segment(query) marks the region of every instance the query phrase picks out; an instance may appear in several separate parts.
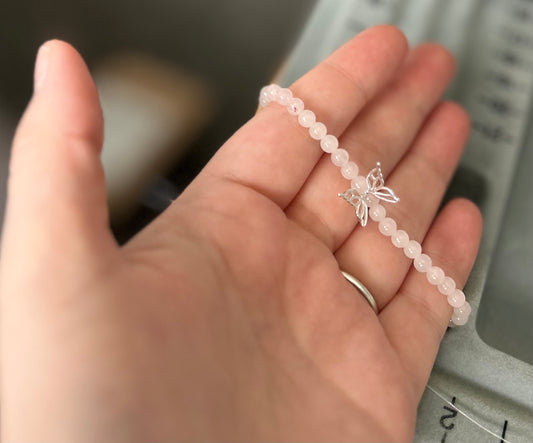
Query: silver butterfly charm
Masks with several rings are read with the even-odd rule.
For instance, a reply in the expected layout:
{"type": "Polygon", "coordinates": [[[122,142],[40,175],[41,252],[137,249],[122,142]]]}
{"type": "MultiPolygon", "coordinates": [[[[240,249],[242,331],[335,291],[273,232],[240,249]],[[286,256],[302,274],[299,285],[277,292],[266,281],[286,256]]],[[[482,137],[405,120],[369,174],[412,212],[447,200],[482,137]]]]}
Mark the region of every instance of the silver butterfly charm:
{"type": "Polygon", "coordinates": [[[366,178],[368,189],[363,193],[359,193],[356,189],[352,188],[338,195],[356,208],[356,216],[363,227],[367,225],[369,207],[371,203],[380,200],[392,203],[396,203],[400,200],[390,188],[384,186],[384,180],[379,162],[377,162],[377,166],[369,172],[366,178]]]}

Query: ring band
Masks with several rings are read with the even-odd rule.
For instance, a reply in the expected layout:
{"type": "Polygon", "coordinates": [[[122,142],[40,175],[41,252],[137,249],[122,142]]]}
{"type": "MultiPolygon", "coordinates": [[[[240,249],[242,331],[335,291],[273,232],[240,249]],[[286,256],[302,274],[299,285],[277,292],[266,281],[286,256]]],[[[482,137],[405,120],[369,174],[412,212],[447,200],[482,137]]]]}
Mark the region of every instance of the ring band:
{"type": "Polygon", "coordinates": [[[378,308],[376,302],[374,298],[368,289],[356,278],[344,271],[341,271],[342,274],[346,279],[349,282],[356,288],[361,295],[362,294],[377,315],[378,313],[378,308]]]}

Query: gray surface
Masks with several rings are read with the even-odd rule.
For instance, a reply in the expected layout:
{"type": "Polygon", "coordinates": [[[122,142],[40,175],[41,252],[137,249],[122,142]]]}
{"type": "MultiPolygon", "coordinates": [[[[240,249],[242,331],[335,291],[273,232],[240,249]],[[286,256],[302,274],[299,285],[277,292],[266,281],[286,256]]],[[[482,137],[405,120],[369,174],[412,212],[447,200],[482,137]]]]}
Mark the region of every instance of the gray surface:
{"type": "Polygon", "coordinates": [[[528,137],[525,142],[508,203],[500,236],[494,250],[494,258],[489,271],[477,320],[477,329],[482,339],[495,348],[521,359],[533,366],[533,192],[533,125],[531,125],[528,137]]]}
{"type": "MultiPolygon", "coordinates": [[[[533,441],[533,368],[531,361],[533,327],[531,254],[533,250],[531,214],[531,141],[524,145],[524,136],[531,121],[530,108],[533,86],[533,3],[525,0],[500,1],[496,0],[340,0],[335,2],[322,0],[318,4],[288,64],[283,82],[286,86],[326,56],[336,47],[366,27],[380,23],[393,23],[404,31],[412,45],[425,40],[439,41],[450,49],[458,62],[458,75],[446,94],[464,105],[472,118],[473,131],[459,168],[450,187],[447,198],[461,195],[471,199],[483,210],[484,232],[478,258],[465,291],[474,310],[467,326],[449,330],[444,339],[429,383],[450,400],[455,397],[456,405],[485,426],[500,435],[506,422],[506,438],[515,443],[533,441]],[[513,190],[517,195],[507,204],[518,163],[522,163],[524,170],[513,190]],[[493,255],[498,257],[491,267],[493,255]],[[484,291],[487,280],[491,286],[484,291]]],[[[434,394],[427,391],[420,406],[415,441],[477,442],[497,440],[461,416],[447,418],[446,404],[434,394]]]]}

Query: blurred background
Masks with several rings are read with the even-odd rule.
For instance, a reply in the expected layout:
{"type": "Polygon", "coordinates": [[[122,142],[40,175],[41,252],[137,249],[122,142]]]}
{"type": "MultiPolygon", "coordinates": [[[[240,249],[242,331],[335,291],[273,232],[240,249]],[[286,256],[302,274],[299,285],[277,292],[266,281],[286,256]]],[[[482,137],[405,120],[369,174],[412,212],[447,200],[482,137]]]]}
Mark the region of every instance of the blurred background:
{"type": "Polygon", "coordinates": [[[34,57],[40,44],[47,39],[58,38],[70,42],[81,52],[96,78],[103,104],[106,122],[106,140],[104,148],[104,160],[108,182],[115,234],[123,242],[160,212],[189,182],[224,141],[255,112],[259,88],[271,80],[294,45],[314,4],[313,0],[270,1],[228,0],[219,1],[201,0],[76,0],[19,0],[0,2],[0,214],[3,214],[7,165],[10,144],[15,126],[31,94],[34,57]]]}

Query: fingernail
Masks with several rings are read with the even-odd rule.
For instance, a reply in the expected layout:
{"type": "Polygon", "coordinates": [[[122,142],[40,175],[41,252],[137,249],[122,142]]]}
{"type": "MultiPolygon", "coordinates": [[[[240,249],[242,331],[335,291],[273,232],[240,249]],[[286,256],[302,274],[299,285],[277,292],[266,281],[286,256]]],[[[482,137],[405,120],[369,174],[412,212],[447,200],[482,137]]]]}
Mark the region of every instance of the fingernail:
{"type": "Polygon", "coordinates": [[[45,81],[48,67],[50,50],[46,43],[39,48],[36,59],[34,74],[34,93],[41,89],[45,81]]]}

